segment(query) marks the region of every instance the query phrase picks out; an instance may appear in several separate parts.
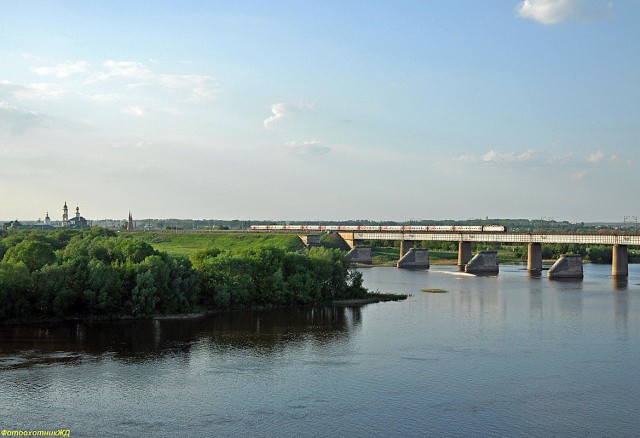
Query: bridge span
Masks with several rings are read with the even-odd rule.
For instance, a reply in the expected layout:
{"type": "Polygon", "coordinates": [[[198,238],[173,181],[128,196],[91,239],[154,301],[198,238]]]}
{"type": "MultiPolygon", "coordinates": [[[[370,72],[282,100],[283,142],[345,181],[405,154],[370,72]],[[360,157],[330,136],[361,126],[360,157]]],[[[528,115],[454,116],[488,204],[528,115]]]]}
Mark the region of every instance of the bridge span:
{"type": "Polygon", "coordinates": [[[446,241],[459,243],[458,260],[458,266],[462,271],[473,257],[471,243],[483,242],[512,243],[528,244],[528,255],[527,268],[530,273],[539,273],[542,269],[542,244],[575,244],[612,245],[612,277],[628,277],[628,246],[640,246],[640,235],[586,234],[525,233],[507,232],[387,232],[377,231],[373,232],[361,231],[354,232],[338,232],[351,248],[362,246],[364,240],[391,240],[400,241],[400,256],[401,260],[410,250],[416,241],[446,241]]]}

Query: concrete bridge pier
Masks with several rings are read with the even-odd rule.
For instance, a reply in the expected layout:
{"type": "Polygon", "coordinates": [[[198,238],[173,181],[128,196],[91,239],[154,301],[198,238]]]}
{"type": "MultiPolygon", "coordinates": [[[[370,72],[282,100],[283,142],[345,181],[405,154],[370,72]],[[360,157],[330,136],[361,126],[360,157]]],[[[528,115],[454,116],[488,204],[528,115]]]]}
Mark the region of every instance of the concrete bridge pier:
{"type": "Polygon", "coordinates": [[[540,243],[528,243],[528,254],[527,269],[530,275],[534,275],[535,276],[539,275],[542,270],[542,249],[540,243]]]}
{"type": "Polygon", "coordinates": [[[352,232],[339,232],[338,234],[347,244],[351,249],[358,247],[363,245],[363,241],[354,238],[354,233],[352,232]]]}
{"type": "Polygon", "coordinates": [[[613,246],[612,259],[612,276],[618,278],[623,278],[628,276],[628,247],[625,245],[619,245],[617,244],[613,246]]]}
{"type": "Polygon", "coordinates": [[[458,258],[458,271],[464,272],[467,264],[472,258],[472,247],[471,242],[459,241],[458,258]]]}
{"type": "Polygon", "coordinates": [[[428,269],[430,266],[429,257],[429,253],[427,249],[419,248],[411,248],[397,263],[397,268],[415,268],[428,269]]]}
{"type": "Polygon", "coordinates": [[[548,271],[547,275],[549,279],[582,279],[583,277],[582,255],[563,254],[548,271]]]}
{"type": "Polygon", "coordinates": [[[399,258],[401,259],[408,253],[411,248],[413,248],[413,241],[405,240],[401,240],[400,243],[400,256],[399,258]]]}
{"type": "Polygon", "coordinates": [[[299,237],[307,248],[321,246],[320,237],[320,235],[300,235],[299,237]]]}
{"type": "Polygon", "coordinates": [[[496,251],[479,251],[468,263],[465,268],[465,272],[480,275],[496,275],[499,271],[499,262],[496,251]]]}
{"type": "Polygon", "coordinates": [[[372,249],[369,247],[356,247],[348,252],[347,256],[352,263],[361,264],[372,264],[372,249]]]}

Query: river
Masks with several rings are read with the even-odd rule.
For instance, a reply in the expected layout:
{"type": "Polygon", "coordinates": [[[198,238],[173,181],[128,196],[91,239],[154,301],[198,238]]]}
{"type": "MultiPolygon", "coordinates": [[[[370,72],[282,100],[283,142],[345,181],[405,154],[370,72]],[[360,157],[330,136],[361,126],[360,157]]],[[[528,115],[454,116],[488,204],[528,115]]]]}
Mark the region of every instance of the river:
{"type": "Polygon", "coordinates": [[[324,307],[227,313],[196,319],[72,323],[24,327],[0,327],[0,430],[71,429],[71,436],[199,436],[330,437],[492,436],[632,437],[640,435],[640,266],[631,264],[628,282],[613,283],[609,265],[585,265],[584,281],[561,282],[529,277],[520,265],[503,265],[497,277],[478,277],[455,273],[455,267],[435,266],[426,272],[377,267],[362,269],[366,287],[373,290],[412,294],[407,300],[354,307],[324,307]],[[421,293],[424,288],[444,289],[447,293],[421,293]]]}

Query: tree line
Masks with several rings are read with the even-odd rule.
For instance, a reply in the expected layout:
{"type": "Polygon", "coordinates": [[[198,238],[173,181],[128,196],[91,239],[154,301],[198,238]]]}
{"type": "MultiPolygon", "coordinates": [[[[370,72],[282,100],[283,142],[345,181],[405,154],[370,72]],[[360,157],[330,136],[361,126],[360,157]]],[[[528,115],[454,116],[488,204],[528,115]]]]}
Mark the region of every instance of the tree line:
{"type": "Polygon", "coordinates": [[[291,252],[276,248],[235,251],[207,249],[196,252],[190,257],[170,256],[135,238],[118,236],[114,231],[98,228],[82,231],[58,230],[47,233],[25,231],[11,234],[0,240],[0,321],[79,317],[117,317],[128,316],[143,318],[158,314],[174,314],[262,306],[282,306],[329,302],[335,299],[359,298],[368,295],[359,272],[351,270],[345,253],[336,249],[314,248],[304,253],[291,252]]]}

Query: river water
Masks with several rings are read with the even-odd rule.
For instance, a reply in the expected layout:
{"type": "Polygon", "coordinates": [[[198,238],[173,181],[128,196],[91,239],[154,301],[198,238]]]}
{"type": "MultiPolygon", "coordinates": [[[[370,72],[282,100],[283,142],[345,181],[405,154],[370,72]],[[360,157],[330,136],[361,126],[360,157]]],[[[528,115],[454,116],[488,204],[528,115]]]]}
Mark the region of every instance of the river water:
{"type": "Polygon", "coordinates": [[[385,268],[362,269],[366,287],[375,290],[412,294],[408,300],[355,307],[332,307],[228,313],[200,319],[71,323],[49,326],[0,328],[0,429],[71,429],[71,436],[289,436],[293,437],[408,436],[498,436],[628,437],[640,435],[640,265],[631,265],[628,283],[613,283],[608,265],[586,265],[584,281],[562,282],[528,277],[521,265],[503,265],[497,277],[476,277],[455,273],[455,267],[435,266],[426,272],[385,268]],[[423,288],[443,288],[447,293],[421,293],[423,288]]]}

